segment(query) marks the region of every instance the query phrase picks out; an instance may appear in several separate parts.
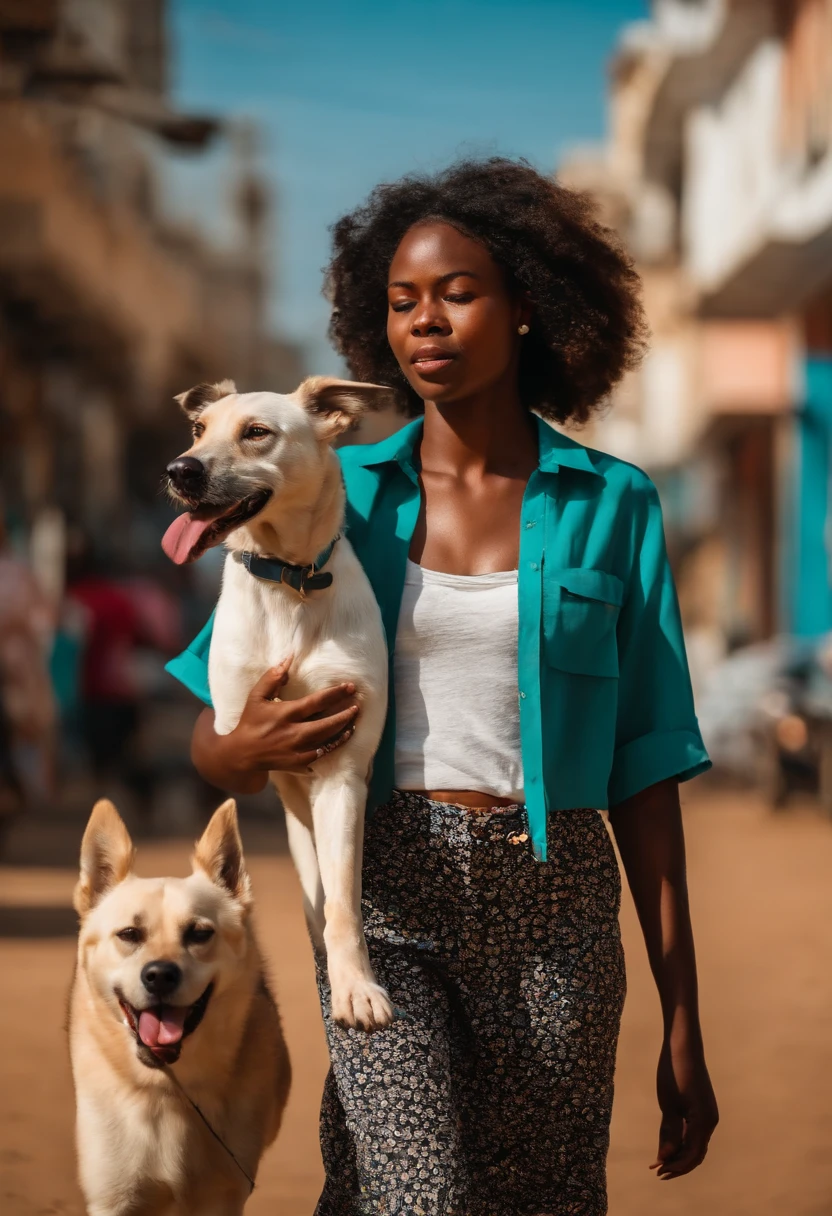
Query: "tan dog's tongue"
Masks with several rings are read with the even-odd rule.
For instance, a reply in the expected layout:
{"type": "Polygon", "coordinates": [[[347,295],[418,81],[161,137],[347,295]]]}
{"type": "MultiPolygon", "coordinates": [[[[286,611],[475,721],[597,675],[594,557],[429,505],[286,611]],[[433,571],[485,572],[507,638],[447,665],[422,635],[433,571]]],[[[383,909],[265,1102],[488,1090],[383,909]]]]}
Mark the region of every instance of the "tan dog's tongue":
{"type": "Polygon", "coordinates": [[[186,513],[179,516],[167,530],[161,542],[163,550],[168,557],[176,564],[185,564],[193,559],[194,552],[203,536],[214,521],[210,520],[194,520],[190,514],[186,513]]]}
{"type": "Polygon", "coordinates": [[[147,1047],[165,1046],[179,1042],[183,1038],[184,1022],[188,1012],[188,1007],[163,1006],[160,1012],[149,1010],[142,1011],[139,1016],[138,1029],[140,1039],[147,1047]]]}

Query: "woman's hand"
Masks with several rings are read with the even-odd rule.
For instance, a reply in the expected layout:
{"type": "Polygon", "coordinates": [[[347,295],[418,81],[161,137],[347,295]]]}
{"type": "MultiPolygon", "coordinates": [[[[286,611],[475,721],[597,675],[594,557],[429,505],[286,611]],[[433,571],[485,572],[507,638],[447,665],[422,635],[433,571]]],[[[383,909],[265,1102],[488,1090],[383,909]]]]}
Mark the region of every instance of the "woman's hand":
{"type": "Polygon", "coordinates": [[[215,733],[213,711],[205,709],[198,719],[193,732],[191,754],[196,768],[206,780],[229,792],[242,794],[259,792],[266,786],[269,771],[304,771],[323,755],[342,745],[351,737],[359,709],[354,699],[355,684],[343,683],[296,700],[282,701],[274,699],[287,681],[291,658],[267,671],[250,692],[237,727],[226,736],[215,733]]]}
{"type": "Polygon", "coordinates": [[[684,1034],[672,1030],[663,1043],[657,1073],[657,1093],[662,1117],[657,1158],[650,1168],[658,1170],[657,1177],[670,1179],[690,1172],[702,1163],[707,1152],[709,1140],[719,1120],[717,1104],[701,1048],[694,1046],[684,1034]]]}

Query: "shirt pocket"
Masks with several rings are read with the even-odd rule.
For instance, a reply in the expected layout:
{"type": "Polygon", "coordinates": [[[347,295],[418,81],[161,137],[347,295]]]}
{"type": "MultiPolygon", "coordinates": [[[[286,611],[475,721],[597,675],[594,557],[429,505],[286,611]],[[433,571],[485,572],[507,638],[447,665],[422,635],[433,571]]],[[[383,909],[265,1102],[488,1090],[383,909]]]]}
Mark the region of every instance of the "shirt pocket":
{"type": "Polygon", "coordinates": [[[584,567],[544,569],[543,590],[543,614],[545,657],[551,666],[570,673],[615,678],[619,673],[616,627],[623,598],[624,584],[618,577],[607,572],[584,567]]]}

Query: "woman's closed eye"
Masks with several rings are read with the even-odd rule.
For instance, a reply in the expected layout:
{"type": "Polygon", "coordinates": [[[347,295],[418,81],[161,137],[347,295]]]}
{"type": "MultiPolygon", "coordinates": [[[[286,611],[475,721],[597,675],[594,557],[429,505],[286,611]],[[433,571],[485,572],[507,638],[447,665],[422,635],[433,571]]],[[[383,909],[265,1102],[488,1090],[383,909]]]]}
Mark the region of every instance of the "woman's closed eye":
{"type": "MultiPolygon", "coordinates": [[[[475,298],[472,292],[446,294],[443,298],[445,302],[456,304],[466,304],[471,302],[475,298]]],[[[412,300],[406,300],[402,301],[390,301],[390,309],[395,312],[404,312],[412,310],[416,305],[416,301],[412,300]]]]}

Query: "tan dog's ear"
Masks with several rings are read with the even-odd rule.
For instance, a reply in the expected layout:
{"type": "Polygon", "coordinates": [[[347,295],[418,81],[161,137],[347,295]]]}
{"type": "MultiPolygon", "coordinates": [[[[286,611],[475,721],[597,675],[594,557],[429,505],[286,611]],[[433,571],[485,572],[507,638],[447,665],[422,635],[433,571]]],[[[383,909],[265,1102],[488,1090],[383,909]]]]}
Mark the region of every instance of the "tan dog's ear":
{"type": "Polygon", "coordinates": [[[75,888],[73,902],[75,909],[83,919],[105,894],[125,879],[132,869],[134,854],[134,846],[124,823],[112,802],[103,798],[95,804],[82,840],[80,858],[80,876],[75,888]]]}
{"type": "Polygon", "coordinates": [[[246,870],[238,824],[236,802],[230,798],[216,810],[196,846],[192,861],[194,869],[200,869],[217,885],[223,888],[247,910],[251,902],[250,880],[246,870]]]}
{"type": "Polygon", "coordinates": [[[201,383],[178,395],[174,399],[179,403],[185,415],[194,420],[208,404],[214,403],[229,395],[236,393],[236,385],[232,380],[228,379],[213,383],[201,383]]]}
{"type": "Polygon", "coordinates": [[[319,437],[329,443],[341,433],[355,426],[364,412],[380,410],[393,404],[394,392],[388,387],[367,383],[347,381],[324,376],[313,376],[304,380],[297,391],[298,398],[312,418],[319,437]]]}

